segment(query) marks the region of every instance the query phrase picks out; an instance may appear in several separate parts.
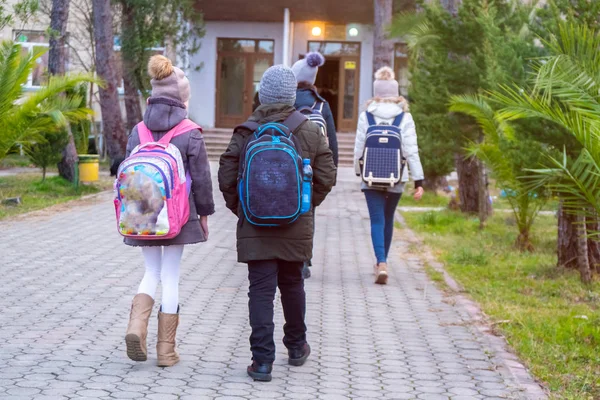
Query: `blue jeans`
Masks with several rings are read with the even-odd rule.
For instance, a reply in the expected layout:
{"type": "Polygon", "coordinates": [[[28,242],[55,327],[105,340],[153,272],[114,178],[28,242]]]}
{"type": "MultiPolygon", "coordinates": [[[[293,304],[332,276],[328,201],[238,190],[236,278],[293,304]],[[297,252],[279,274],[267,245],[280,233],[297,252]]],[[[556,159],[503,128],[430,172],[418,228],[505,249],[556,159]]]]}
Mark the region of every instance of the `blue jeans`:
{"type": "Polygon", "coordinates": [[[387,262],[387,259],[392,240],[394,227],[394,217],[395,211],[401,197],[402,193],[391,193],[383,191],[373,190],[364,190],[370,216],[371,224],[371,234],[374,251],[378,263],[387,262]]]}

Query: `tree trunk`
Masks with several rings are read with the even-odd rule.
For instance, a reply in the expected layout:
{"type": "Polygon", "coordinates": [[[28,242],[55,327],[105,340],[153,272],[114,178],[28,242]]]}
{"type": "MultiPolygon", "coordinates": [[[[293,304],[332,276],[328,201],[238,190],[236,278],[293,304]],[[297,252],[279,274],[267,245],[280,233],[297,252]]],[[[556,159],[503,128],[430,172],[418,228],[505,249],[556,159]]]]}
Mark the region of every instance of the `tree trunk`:
{"type": "Polygon", "coordinates": [[[108,153],[109,157],[113,160],[122,158],[125,153],[127,141],[121,113],[117,88],[117,77],[113,46],[112,13],[110,0],[93,0],[94,29],[96,48],[96,67],[98,76],[104,81],[104,86],[99,89],[103,126],[103,133],[106,140],[108,153]]]}
{"type": "Polygon", "coordinates": [[[42,166],[42,182],[44,182],[46,178],[46,174],[47,168],[45,165],[43,168],[42,166]]]}
{"type": "Polygon", "coordinates": [[[574,269],[578,268],[578,255],[577,232],[575,224],[578,217],[566,213],[562,206],[562,201],[558,211],[558,227],[557,250],[558,266],[561,267],[574,269]]]}
{"type": "Polygon", "coordinates": [[[66,67],[66,39],[70,0],[53,0],[50,21],[50,28],[51,32],[49,41],[48,70],[50,75],[64,75],[66,67]]]}
{"type": "Polygon", "coordinates": [[[588,240],[586,232],[585,217],[586,216],[580,215],[576,217],[577,244],[578,258],[578,263],[581,281],[586,284],[591,282],[591,272],[589,262],[588,252],[588,248],[587,244],[588,240]]]}
{"type": "Polygon", "coordinates": [[[485,164],[479,159],[477,163],[478,171],[478,212],[480,224],[479,228],[484,230],[489,214],[490,216],[491,208],[489,205],[489,196],[487,184],[487,174],[485,168],[485,164]]]}
{"type": "Polygon", "coordinates": [[[68,141],[67,146],[63,149],[62,153],[62,157],[61,161],[57,164],[59,175],[65,179],[71,182],[75,182],[77,176],[76,171],[78,161],[78,157],[77,150],[71,128],[67,125],[68,135],[68,141]]]}
{"type": "MultiPolygon", "coordinates": [[[[50,29],[48,71],[50,75],[64,75],[66,71],[66,39],[70,0],[53,0],[50,21],[50,29]]],[[[73,182],[76,176],[75,170],[78,160],[77,152],[72,133],[68,128],[68,142],[62,153],[62,160],[57,164],[59,175],[63,178],[73,182]]]]}
{"type": "Polygon", "coordinates": [[[519,235],[516,240],[515,245],[516,248],[521,252],[526,252],[524,251],[533,252],[535,249],[530,239],[530,232],[529,228],[522,228],[524,229],[520,230],[519,235]]]}
{"type": "Polygon", "coordinates": [[[491,207],[489,203],[489,193],[486,182],[485,171],[479,172],[483,165],[475,157],[467,158],[459,154],[455,154],[455,161],[458,177],[458,182],[459,202],[461,211],[467,213],[474,213],[478,214],[480,209],[480,197],[487,217],[491,212],[491,207]],[[484,182],[482,186],[482,190],[480,192],[480,181],[484,182]]]}
{"type": "MultiPolygon", "coordinates": [[[[122,49],[123,80],[124,86],[124,97],[126,113],[126,128],[129,133],[142,119],[142,113],[140,101],[139,89],[135,83],[135,62],[131,59],[133,55],[123,47],[122,49]]],[[[122,11],[121,22],[121,32],[130,32],[134,31],[133,27],[134,21],[133,8],[127,0],[121,0],[122,11]]],[[[123,40],[135,40],[127,37],[131,35],[124,35],[123,40]]]]}
{"type": "Polygon", "coordinates": [[[374,72],[384,66],[392,66],[394,49],[393,42],[388,39],[387,34],[387,30],[392,21],[392,0],[374,0],[375,29],[373,66],[374,72]]]}
{"type": "MultiPolygon", "coordinates": [[[[600,272],[600,245],[599,238],[595,235],[591,238],[588,234],[588,241],[587,245],[588,249],[588,253],[589,265],[592,272],[600,272]]],[[[597,234],[595,233],[600,232],[600,222],[596,214],[595,216],[586,216],[586,224],[587,232],[597,234]]]]}
{"type": "Polygon", "coordinates": [[[142,119],[142,112],[141,108],[139,90],[135,86],[131,74],[128,74],[125,68],[126,63],[124,61],[124,80],[124,97],[126,113],[126,128],[129,133],[142,119]]]}

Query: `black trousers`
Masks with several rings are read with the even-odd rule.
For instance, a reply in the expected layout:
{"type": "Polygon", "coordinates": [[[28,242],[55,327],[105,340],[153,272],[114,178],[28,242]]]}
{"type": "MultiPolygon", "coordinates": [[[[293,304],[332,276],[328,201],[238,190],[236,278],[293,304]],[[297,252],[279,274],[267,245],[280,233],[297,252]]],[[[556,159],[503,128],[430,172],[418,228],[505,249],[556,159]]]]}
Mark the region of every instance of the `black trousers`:
{"type": "Polygon", "coordinates": [[[263,260],[248,262],[249,278],[249,317],[252,330],[250,341],[252,355],[254,360],[260,363],[272,363],[275,359],[275,345],[273,337],[274,331],[274,300],[277,287],[279,287],[285,320],[283,344],[289,349],[300,349],[306,342],[306,327],[305,322],[306,300],[302,275],[303,262],[291,262],[280,260],[263,260]]]}

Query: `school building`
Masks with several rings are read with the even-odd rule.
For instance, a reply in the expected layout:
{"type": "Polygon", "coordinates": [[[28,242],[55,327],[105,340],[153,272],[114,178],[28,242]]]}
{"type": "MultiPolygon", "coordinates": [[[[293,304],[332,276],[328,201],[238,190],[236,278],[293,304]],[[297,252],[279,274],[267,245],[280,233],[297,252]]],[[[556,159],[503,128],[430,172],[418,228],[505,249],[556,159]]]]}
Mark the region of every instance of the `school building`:
{"type": "MultiPolygon", "coordinates": [[[[315,84],[330,103],[339,131],[355,131],[360,106],[372,96],[375,0],[307,0],[297,1],[287,0],[252,2],[245,0],[198,0],[198,6],[203,12],[206,23],[200,51],[190,59],[191,66],[203,65],[199,71],[188,70],[194,98],[190,105],[190,117],[206,128],[231,128],[243,122],[251,114],[254,95],[258,89],[261,76],[268,67],[275,64],[291,65],[310,51],[320,51],[326,58],[326,63],[320,70],[315,84]]],[[[394,65],[402,90],[406,91],[408,85],[407,56],[406,45],[398,42],[395,46],[394,65]]]]}

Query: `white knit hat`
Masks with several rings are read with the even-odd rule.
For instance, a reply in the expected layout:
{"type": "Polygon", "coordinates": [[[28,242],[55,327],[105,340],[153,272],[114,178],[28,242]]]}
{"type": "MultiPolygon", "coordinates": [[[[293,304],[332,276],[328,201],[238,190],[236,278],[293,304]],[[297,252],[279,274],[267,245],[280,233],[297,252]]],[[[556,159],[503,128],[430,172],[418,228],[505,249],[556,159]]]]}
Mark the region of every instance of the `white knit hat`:
{"type": "Polygon", "coordinates": [[[325,64],[325,60],[324,56],[318,52],[312,52],[307,54],[305,58],[298,61],[292,66],[292,70],[294,73],[298,82],[307,82],[312,85],[315,83],[319,67],[325,64]]]}

